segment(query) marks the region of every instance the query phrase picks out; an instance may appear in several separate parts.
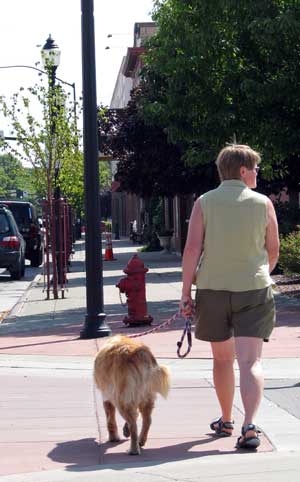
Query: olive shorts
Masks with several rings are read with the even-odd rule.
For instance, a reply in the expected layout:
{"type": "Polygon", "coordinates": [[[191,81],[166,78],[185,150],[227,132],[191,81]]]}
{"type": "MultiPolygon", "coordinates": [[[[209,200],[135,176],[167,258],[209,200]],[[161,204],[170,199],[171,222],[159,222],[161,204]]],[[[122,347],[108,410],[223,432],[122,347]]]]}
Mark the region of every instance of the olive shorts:
{"type": "Polygon", "coordinates": [[[196,339],[213,342],[224,341],[232,337],[258,337],[267,342],[275,324],[275,304],[271,285],[269,287],[261,289],[241,292],[221,291],[204,289],[197,289],[196,294],[195,335],[196,339]]]}

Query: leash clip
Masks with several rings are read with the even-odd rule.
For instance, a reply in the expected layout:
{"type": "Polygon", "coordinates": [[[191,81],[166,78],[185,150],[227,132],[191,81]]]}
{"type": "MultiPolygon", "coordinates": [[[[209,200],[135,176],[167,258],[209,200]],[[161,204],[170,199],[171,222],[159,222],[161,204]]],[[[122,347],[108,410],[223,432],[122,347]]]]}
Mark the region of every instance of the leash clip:
{"type": "Polygon", "coordinates": [[[187,356],[189,353],[191,349],[192,345],[192,337],[191,328],[192,318],[187,318],[186,321],[185,327],[182,335],[180,341],[177,342],[177,355],[179,358],[183,358],[187,356]],[[182,347],[185,336],[186,334],[187,336],[187,342],[188,344],[187,349],[185,353],[181,354],[180,351],[182,347]]]}

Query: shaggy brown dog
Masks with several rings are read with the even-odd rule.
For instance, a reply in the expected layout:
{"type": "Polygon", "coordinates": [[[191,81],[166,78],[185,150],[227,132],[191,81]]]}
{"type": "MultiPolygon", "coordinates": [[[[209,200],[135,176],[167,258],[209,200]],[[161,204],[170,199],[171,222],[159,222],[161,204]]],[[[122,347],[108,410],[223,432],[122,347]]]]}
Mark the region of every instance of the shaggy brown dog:
{"type": "Polygon", "coordinates": [[[125,437],[131,437],[131,444],[128,453],[132,455],[140,454],[140,447],[145,445],[151,422],[151,416],[157,392],[166,398],[170,387],[169,373],[167,367],[159,366],[149,348],[142,343],[121,335],[117,335],[108,339],[97,354],[94,365],[94,377],[96,385],[102,393],[104,409],[106,414],[109,437],[110,442],[120,441],[115,415],[116,407],[125,421],[123,432],[125,437]],[[139,411],[142,416],[142,428],[138,437],[137,420],[139,411]]]}

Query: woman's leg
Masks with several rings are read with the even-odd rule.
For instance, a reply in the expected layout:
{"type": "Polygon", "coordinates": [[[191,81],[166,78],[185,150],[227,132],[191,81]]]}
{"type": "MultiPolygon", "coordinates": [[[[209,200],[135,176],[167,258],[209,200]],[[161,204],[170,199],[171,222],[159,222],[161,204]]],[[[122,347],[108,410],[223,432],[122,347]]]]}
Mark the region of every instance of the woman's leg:
{"type": "MultiPolygon", "coordinates": [[[[234,396],[235,382],[234,372],[235,346],[234,338],[231,338],[223,342],[211,342],[211,346],[213,355],[213,376],[216,393],[221,407],[223,423],[232,421],[232,409],[234,396]]],[[[224,430],[230,433],[233,431],[229,429],[224,430]]]]}
{"type": "Polygon", "coordinates": [[[235,337],[236,354],[240,371],[240,391],[245,413],[245,416],[243,426],[250,424],[255,424],[255,417],[263,395],[264,381],[263,372],[261,364],[261,357],[263,341],[262,339],[253,337],[235,337]]]}

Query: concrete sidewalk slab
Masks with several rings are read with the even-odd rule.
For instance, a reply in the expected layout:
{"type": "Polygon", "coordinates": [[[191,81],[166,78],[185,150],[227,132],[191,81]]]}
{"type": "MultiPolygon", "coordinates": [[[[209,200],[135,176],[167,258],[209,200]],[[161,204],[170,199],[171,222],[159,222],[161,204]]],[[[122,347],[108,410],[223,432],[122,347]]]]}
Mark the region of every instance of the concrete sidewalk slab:
{"type": "Polygon", "coordinates": [[[22,305],[23,300],[25,300],[27,296],[28,291],[31,287],[40,277],[41,268],[33,268],[29,266],[27,260],[26,264],[26,268],[24,277],[20,280],[12,282],[9,272],[4,269],[0,269],[0,280],[1,284],[0,297],[0,324],[7,315],[12,313],[17,306],[18,305],[22,305]]]}
{"type": "MultiPolygon", "coordinates": [[[[153,413],[153,422],[147,444],[138,460],[126,454],[129,444],[128,439],[116,444],[108,443],[105,417],[99,392],[95,390],[90,372],[77,370],[71,378],[66,370],[62,370],[59,376],[50,375],[46,369],[34,372],[22,369],[12,371],[1,369],[1,381],[6,388],[2,396],[0,448],[1,452],[0,467],[0,475],[5,475],[63,468],[68,470],[95,465],[107,465],[140,463],[163,463],[174,460],[184,460],[211,455],[231,453],[241,453],[234,448],[238,432],[237,428],[232,438],[220,439],[211,434],[208,427],[212,414],[218,414],[218,408],[212,385],[205,379],[192,380],[176,379],[167,402],[159,397],[153,413]]],[[[265,436],[263,436],[259,452],[272,451],[273,447],[265,436]]],[[[237,427],[242,423],[242,414],[235,408],[234,415],[237,427]]],[[[118,417],[120,432],[124,422],[118,417]]]]}
{"type": "MultiPolygon", "coordinates": [[[[47,470],[61,465],[52,462],[48,455],[55,448],[56,444],[71,440],[83,440],[88,433],[89,443],[80,446],[80,458],[84,465],[98,464],[96,443],[91,442],[98,437],[97,427],[95,423],[91,378],[77,376],[76,381],[68,376],[62,377],[48,377],[40,374],[33,376],[24,371],[20,373],[1,373],[1,379],[6,389],[2,396],[0,448],[1,452],[0,471],[1,475],[47,470]]],[[[74,451],[78,450],[78,444],[75,444],[74,451]]]]}
{"type": "MultiPolygon", "coordinates": [[[[84,356],[94,352],[95,346],[93,341],[77,339],[83,326],[86,310],[85,276],[84,267],[84,241],[78,244],[72,263],[68,286],[64,299],[52,300],[45,300],[45,293],[42,279],[34,284],[21,305],[19,311],[15,310],[12,316],[7,316],[0,326],[0,352],[15,354],[73,355],[84,356]]],[[[115,285],[124,274],[123,270],[131,256],[137,252],[137,247],[126,241],[122,240],[114,243],[118,261],[103,263],[103,275],[105,308],[108,323],[113,333],[136,334],[151,329],[156,329],[158,325],[170,319],[178,310],[181,285],[181,260],[175,255],[164,255],[160,252],[140,253],[139,255],[149,269],[146,278],[148,312],[154,319],[152,326],[126,327],[122,321],[127,312],[126,306],[121,306],[118,290],[115,285]]],[[[277,325],[273,332],[269,343],[264,343],[264,358],[282,357],[300,357],[300,325],[299,318],[300,304],[281,295],[276,295],[277,311],[277,325]]],[[[158,331],[155,335],[149,335],[144,339],[159,357],[176,357],[176,343],[180,339],[185,320],[178,319],[166,328],[158,331]]],[[[191,356],[198,358],[211,358],[209,343],[194,341],[191,356]]]]}
{"type": "MultiPolygon", "coordinates": [[[[49,473],[49,480],[77,477],[91,480],[97,474],[106,481],[115,479],[121,471],[125,480],[133,474],[149,474],[148,482],[157,477],[168,477],[165,471],[159,472],[154,468],[168,466],[171,472],[176,465],[180,474],[184,474],[182,467],[187,467],[186,479],[198,471],[196,480],[204,480],[201,465],[205,464],[208,477],[212,477],[211,461],[231,460],[227,474],[238,475],[234,468],[239,466],[244,481],[254,454],[246,457],[234,448],[242,420],[242,404],[238,395],[235,401],[234,414],[236,425],[234,438],[216,439],[209,431],[209,421],[220,414],[212,383],[212,364],[209,344],[194,340],[191,354],[185,360],[178,360],[176,353],[176,343],[181,337],[184,321],[179,319],[164,329],[141,337],[152,349],[157,358],[171,367],[172,385],[171,394],[167,401],[159,399],[153,417],[153,423],[147,445],[138,459],[127,455],[128,441],[113,445],[107,443],[105,421],[99,396],[93,387],[91,370],[93,358],[105,339],[82,340],[78,338],[84,319],[86,302],[83,242],[79,242],[73,261],[65,299],[45,301],[42,282],[37,282],[27,294],[25,302],[0,324],[0,375],[2,383],[6,388],[1,404],[4,409],[0,414],[2,425],[0,448],[2,453],[0,464],[0,481],[7,474],[8,479],[22,481],[37,479],[43,470],[49,473]],[[138,468],[136,472],[127,472],[126,467],[138,468]],[[98,468],[92,476],[92,467],[98,468]]],[[[141,257],[149,268],[147,275],[147,289],[148,311],[155,318],[152,326],[127,327],[121,322],[127,311],[121,305],[115,284],[124,275],[123,269],[137,248],[126,241],[113,242],[117,261],[104,263],[104,295],[107,320],[114,333],[137,334],[155,328],[177,312],[181,285],[181,261],[177,256],[158,253],[140,253],[141,257]]],[[[276,299],[279,314],[278,323],[269,344],[264,344],[264,363],[267,379],[296,379],[299,372],[300,337],[299,330],[299,305],[290,303],[279,295],[276,299]]],[[[267,435],[262,435],[262,443],[255,457],[274,452],[273,441],[278,450],[291,450],[299,445],[300,420],[269,400],[264,399],[258,422],[267,435]]],[[[268,462],[263,463],[267,474],[268,462]]]]}
{"type": "MultiPolygon", "coordinates": [[[[0,353],[15,354],[55,355],[78,356],[85,356],[95,352],[104,341],[100,339],[96,340],[79,340],[79,334],[83,326],[84,312],[80,307],[74,315],[70,309],[66,326],[62,325],[61,319],[62,315],[60,311],[54,311],[49,317],[48,312],[40,316],[46,318],[48,326],[42,329],[42,321],[37,320],[36,315],[24,312],[18,316],[18,322],[24,324],[30,321],[36,324],[27,331],[20,329],[15,324],[15,331],[10,331],[3,324],[0,342],[0,353]]],[[[300,358],[300,330],[299,326],[288,325],[275,327],[269,343],[265,343],[263,349],[264,358],[300,358]]],[[[184,326],[184,320],[179,320],[170,327],[160,330],[153,334],[146,335],[141,338],[155,353],[159,357],[177,358],[177,343],[181,338],[184,326]]],[[[160,324],[168,320],[168,315],[163,317],[149,326],[126,328],[121,320],[116,320],[116,315],[109,315],[106,321],[114,334],[136,335],[143,331],[154,329],[160,324]]],[[[193,346],[189,356],[195,358],[211,358],[210,344],[193,339],[193,346]]],[[[185,338],[182,353],[186,348],[186,340],[185,338]]],[[[169,315],[173,316],[174,312],[169,315]]]]}
{"type": "Polygon", "coordinates": [[[114,482],[118,480],[122,482],[131,482],[135,480],[142,482],[156,482],[160,480],[168,480],[198,482],[206,481],[219,482],[223,481],[234,482],[252,482],[254,478],[259,478],[266,482],[281,482],[285,480],[292,482],[298,482],[300,466],[298,454],[288,453],[279,454],[271,453],[262,453],[258,454],[242,454],[236,457],[229,454],[219,457],[205,456],[201,458],[194,458],[182,461],[167,462],[163,464],[143,463],[133,463],[129,465],[121,464],[113,466],[96,466],[77,469],[71,468],[66,471],[61,470],[0,477],[0,482],[99,482],[99,480],[106,482],[114,482]]]}

